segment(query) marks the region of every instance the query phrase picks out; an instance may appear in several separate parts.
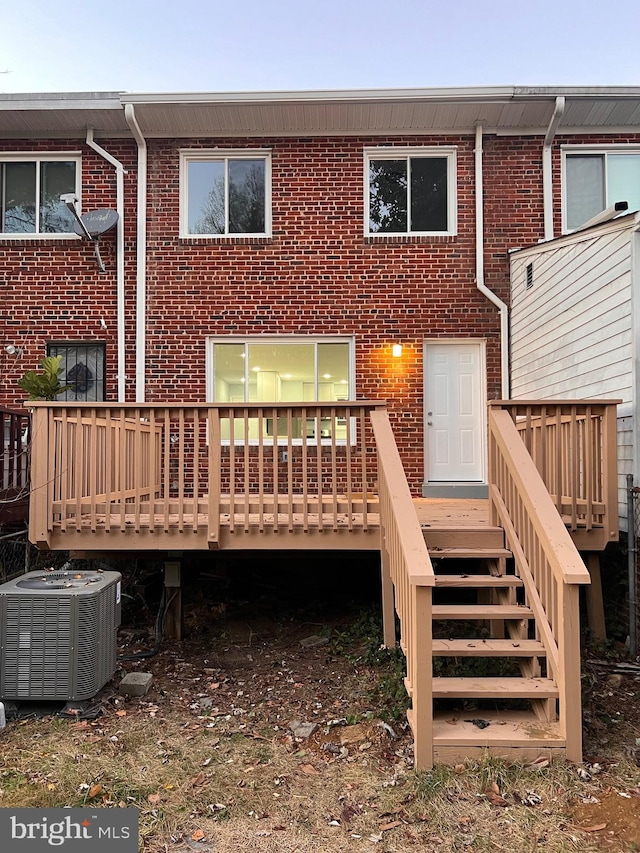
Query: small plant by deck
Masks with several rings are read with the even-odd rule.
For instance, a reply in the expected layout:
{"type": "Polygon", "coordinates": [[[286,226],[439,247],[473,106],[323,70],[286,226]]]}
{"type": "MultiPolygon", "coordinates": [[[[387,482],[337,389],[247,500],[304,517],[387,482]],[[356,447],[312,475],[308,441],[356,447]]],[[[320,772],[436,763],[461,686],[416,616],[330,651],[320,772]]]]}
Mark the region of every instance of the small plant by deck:
{"type": "Polygon", "coordinates": [[[19,387],[29,395],[28,400],[41,400],[54,401],[61,394],[70,389],[72,385],[63,385],[59,379],[62,372],[62,356],[46,356],[40,362],[41,371],[27,370],[18,381],[19,387]]]}

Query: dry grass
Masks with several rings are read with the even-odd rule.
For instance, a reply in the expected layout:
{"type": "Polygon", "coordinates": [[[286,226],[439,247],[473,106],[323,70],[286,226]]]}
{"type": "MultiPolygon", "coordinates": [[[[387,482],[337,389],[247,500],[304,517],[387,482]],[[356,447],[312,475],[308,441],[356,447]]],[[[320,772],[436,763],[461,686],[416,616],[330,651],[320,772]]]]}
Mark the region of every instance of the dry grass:
{"type": "Polygon", "coordinates": [[[100,695],[102,714],[92,722],[52,716],[12,721],[0,735],[0,807],[135,806],[140,810],[140,850],[146,853],[235,853],[247,851],[290,853],[349,853],[353,851],[467,853],[504,852],[593,853],[602,849],[618,853],[640,849],[640,771],[628,746],[639,736],[637,707],[640,684],[627,677],[615,692],[593,682],[587,715],[601,726],[587,743],[588,755],[604,764],[602,772],[584,781],[573,766],[560,761],[546,766],[512,766],[491,758],[421,774],[413,773],[410,736],[401,719],[395,720],[397,663],[393,656],[366,656],[377,641],[334,628],[331,644],[304,650],[298,640],[319,629],[306,623],[245,619],[225,622],[215,636],[206,632],[179,646],[167,644],[159,656],[127,668],[153,671],[153,690],[141,699],[124,700],[111,685],[100,695]],[[317,722],[317,731],[308,739],[295,740],[287,727],[292,718],[317,722]],[[390,721],[396,738],[380,724],[382,718],[390,721]],[[595,811],[609,804],[605,815],[595,811]]]}

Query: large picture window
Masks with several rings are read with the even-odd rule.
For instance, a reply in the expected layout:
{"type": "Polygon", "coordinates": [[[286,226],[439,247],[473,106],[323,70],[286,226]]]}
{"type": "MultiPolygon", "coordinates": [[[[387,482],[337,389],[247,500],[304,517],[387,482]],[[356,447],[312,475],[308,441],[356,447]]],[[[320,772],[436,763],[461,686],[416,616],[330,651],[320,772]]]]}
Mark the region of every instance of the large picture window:
{"type": "Polygon", "coordinates": [[[409,149],[393,148],[368,149],[365,153],[366,219],[366,233],[371,236],[398,235],[431,235],[454,234],[456,230],[456,164],[455,149],[446,147],[409,149]]]}
{"type": "Polygon", "coordinates": [[[47,347],[47,356],[61,356],[61,362],[62,372],[60,378],[61,384],[71,386],[67,391],[57,397],[59,401],[72,401],[101,402],[105,400],[105,343],[50,343],[47,347]]]}
{"type": "MultiPolygon", "coordinates": [[[[208,351],[209,398],[216,402],[241,403],[318,403],[347,401],[353,399],[353,340],[345,337],[327,338],[283,337],[247,339],[210,338],[208,351]]],[[[316,423],[302,424],[299,419],[294,425],[294,438],[301,438],[303,429],[307,438],[316,438],[316,423]]],[[[262,428],[266,436],[273,435],[273,423],[266,417],[262,428]]],[[[336,437],[346,439],[346,424],[342,435],[336,437]]],[[[252,425],[252,431],[257,430],[257,423],[252,425]]]]}
{"type": "Polygon", "coordinates": [[[628,201],[630,211],[640,210],[640,148],[623,149],[620,145],[605,149],[596,149],[564,150],[564,231],[576,230],[608,207],[620,201],[628,201]]]}
{"type": "Polygon", "coordinates": [[[270,154],[264,151],[221,152],[203,151],[183,151],[181,155],[181,186],[182,190],[181,231],[182,236],[266,236],[270,231],[270,154]]]}
{"type": "Polygon", "coordinates": [[[74,218],[68,209],[60,200],[60,196],[65,193],[79,194],[80,173],[79,158],[67,155],[38,157],[29,155],[13,155],[9,158],[0,160],[0,229],[3,234],[25,234],[48,235],[73,233],[74,218]]]}

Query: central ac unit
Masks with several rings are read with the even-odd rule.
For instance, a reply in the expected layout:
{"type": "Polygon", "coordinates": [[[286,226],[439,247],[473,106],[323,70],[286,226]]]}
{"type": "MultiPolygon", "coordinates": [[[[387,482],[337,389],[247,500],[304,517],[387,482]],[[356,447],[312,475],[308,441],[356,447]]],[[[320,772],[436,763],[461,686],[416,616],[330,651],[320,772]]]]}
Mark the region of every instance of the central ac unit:
{"type": "Polygon", "coordinates": [[[28,700],[63,701],[90,699],[112,678],[116,668],[116,633],[120,623],[121,601],[121,576],[119,572],[63,571],[30,572],[0,586],[0,699],[14,701],[28,700]]]}

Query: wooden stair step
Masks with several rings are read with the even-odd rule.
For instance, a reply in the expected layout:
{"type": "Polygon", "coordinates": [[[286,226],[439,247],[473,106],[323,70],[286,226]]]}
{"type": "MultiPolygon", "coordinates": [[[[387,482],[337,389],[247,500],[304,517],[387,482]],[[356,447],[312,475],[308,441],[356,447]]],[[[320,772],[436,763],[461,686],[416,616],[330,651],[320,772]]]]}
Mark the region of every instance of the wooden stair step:
{"type": "Polygon", "coordinates": [[[522,587],[523,583],[521,579],[514,575],[490,575],[476,574],[466,575],[467,574],[451,575],[440,574],[435,576],[435,583],[436,587],[458,588],[493,588],[516,587],[522,587]]]}
{"type": "MultiPolygon", "coordinates": [[[[435,712],[433,723],[433,757],[436,762],[449,763],[462,762],[471,757],[484,754],[487,750],[494,755],[512,759],[534,760],[540,757],[564,756],[566,740],[562,734],[559,722],[542,722],[531,711],[483,711],[474,713],[454,714],[446,712],[435,712]],[[482,729],[470,721],[474,718],[478,718],[490,724],[482,729]]],[[[413,710],[408,710],[407,716],[413,731],[414,719],[413,710]]]]}
{"type": "Polygon", "coordinates": [[[443,558],[450,559],[487,559],[510,558],[513,556],[510,550],[503,548],[486,548],[481,547],[473,548],[437,548],[429,548],[429,552],[432,559],[439,559],[443,558]]]}
{"type": "Polygon", "coordinates": [[[438,620],[511,620],[530,619],[534,618],[533,612],[529,607],[521,605],[500,605],[472,604],[468,605],[452,604],[445,605],[432,605],[432,618],[438,620]]]}
{"type": "Polygon", "coordinates": [[[559,694],[558,688],[553,680],[544,678],[480,677],[451,677],[437,677],[432,680],[434,698],[524,698],[547,699],[557,698],[559,694]]]}
{"type": "Polygon", "coordinates": [[[433,654],[439,656],[474,657],[543,657],[547,655],[542,643],[536,640],[486,639],[435,639],[432,644],[433,654]]]}

